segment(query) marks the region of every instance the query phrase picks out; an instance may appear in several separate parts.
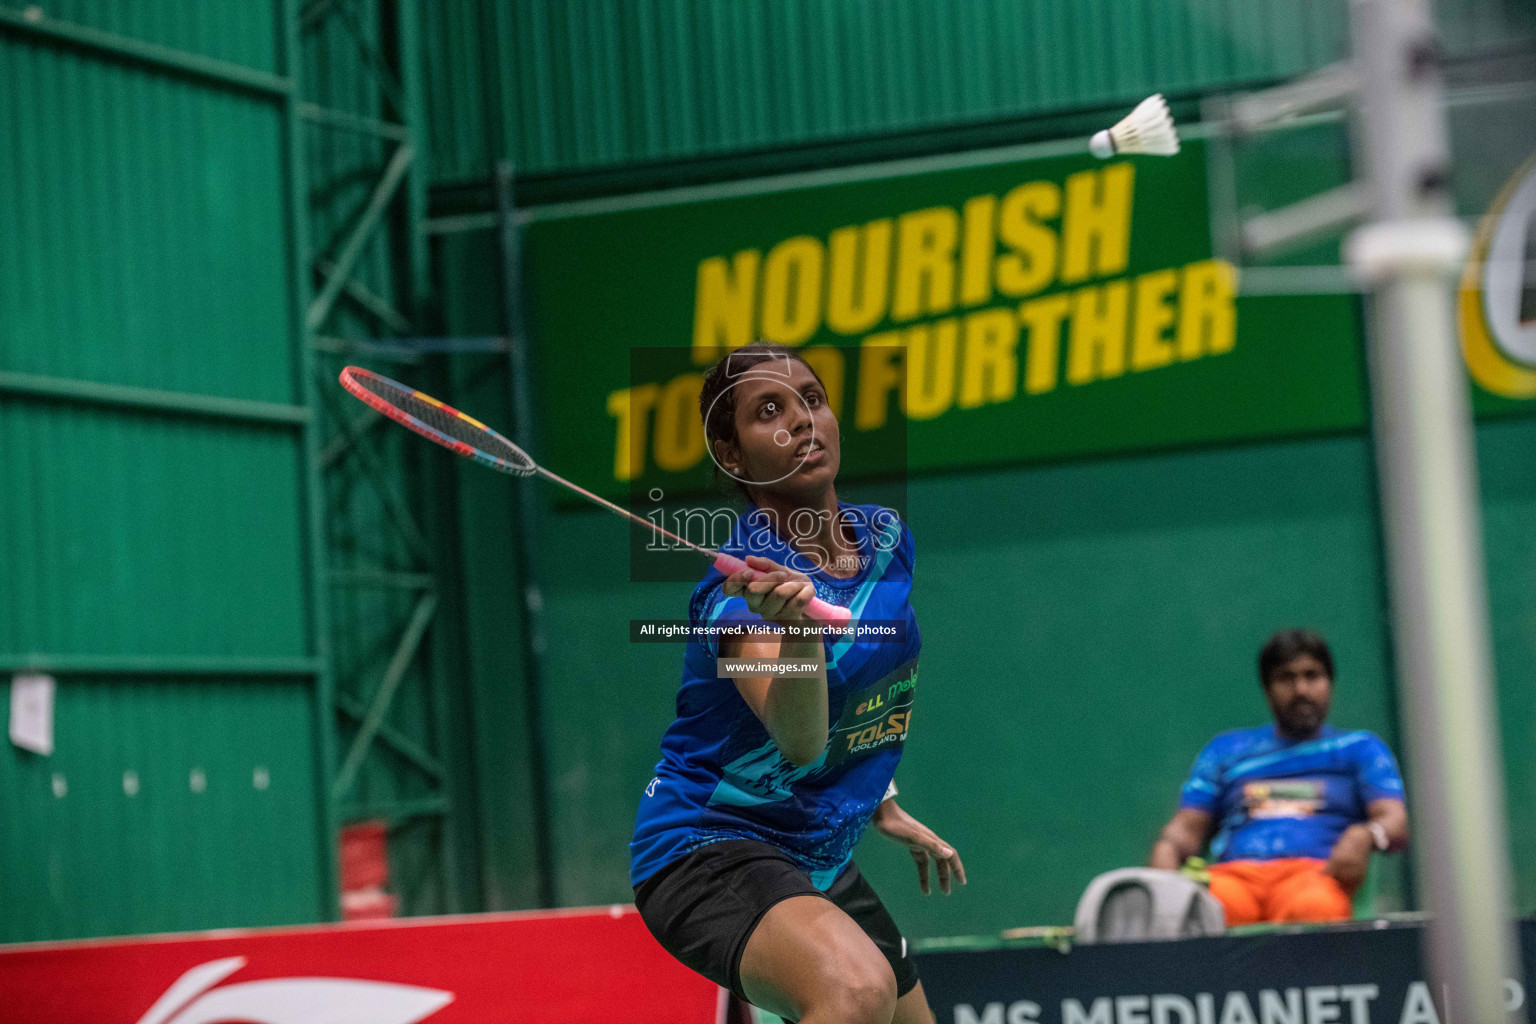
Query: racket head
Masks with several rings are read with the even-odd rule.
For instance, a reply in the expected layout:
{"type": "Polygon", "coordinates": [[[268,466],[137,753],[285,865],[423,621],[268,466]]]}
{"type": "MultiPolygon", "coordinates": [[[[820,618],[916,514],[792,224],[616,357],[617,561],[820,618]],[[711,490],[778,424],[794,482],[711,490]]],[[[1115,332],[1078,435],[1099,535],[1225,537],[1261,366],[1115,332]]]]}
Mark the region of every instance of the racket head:
{"type": "Polygon", "coordinates": [[[523,450],[490,427],[428,395],[361,367],[349,366],[340,373],[339,382],[345,390],[377,411],[426,438],[462,456],[511,475],[528,476],[537,472],[537,466],[523,450]]]}

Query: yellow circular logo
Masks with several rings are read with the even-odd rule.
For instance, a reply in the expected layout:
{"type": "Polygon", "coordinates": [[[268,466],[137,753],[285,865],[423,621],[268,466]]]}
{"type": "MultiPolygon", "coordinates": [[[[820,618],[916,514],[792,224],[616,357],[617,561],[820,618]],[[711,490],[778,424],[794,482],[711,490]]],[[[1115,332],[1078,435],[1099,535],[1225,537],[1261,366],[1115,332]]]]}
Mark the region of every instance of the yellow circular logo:
{"type": "Polygon", "coordinates": [[[1489,392],[1513,399],[1536,399],[1536,157],[1522,167],[1500,193],[1479,226],[1459,287],[1458,317],[1464,357],[1473,379],[1489,392]]]}

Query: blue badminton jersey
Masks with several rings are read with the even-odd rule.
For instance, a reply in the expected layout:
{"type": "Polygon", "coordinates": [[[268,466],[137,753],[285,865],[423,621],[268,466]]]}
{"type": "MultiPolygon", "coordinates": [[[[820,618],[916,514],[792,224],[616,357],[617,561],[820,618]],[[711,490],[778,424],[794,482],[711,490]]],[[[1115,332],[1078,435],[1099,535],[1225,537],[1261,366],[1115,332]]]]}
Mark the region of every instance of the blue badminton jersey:
{"type": "Polygon", "coordinates": [[[1340,834],[1351,825],[1368,820],[1368,803],[1382,798],[1404,799],[1404,790],[1396,761],[1384,742],[1368,730],[1344,731],[1325,725],[1315,737],[1299,742],[1286,739],[1271,725],[1221,733],[1202,750],[1181,793],[1180,806],[1210,813],[1220,824],[1210,854],[1218,861],[1299,858],[1327,859],[1340,834]]]}
{"type": "MultiPolygon", "coordinates": [[[[829,733],[827,747],[816,760],[799,768],[785,759],[731,680],[716,676],[717,644],[711,640],[688,640],[675,719],[662,740],[662,756],[640,802],[631,850],[631,882],[636,885],[687,852],[724,839],[752,839],[773,845],[794,860],[822,890],[838,877],[892,779],[907,736],[915,691],[920,637],[910,602],[914,553],[912,535],[894,512],[879,506],[839,504],[857,535],[860,572],[845,580],[815,570],[773,530],[769,515],[752,505],[738,521],[724,550],[739,557],[753,553],[806,573],[822,600],[849,608],[855,621],[889,620],[905,624],[901,640],[842,638],[826,643],[829,733]]],[[[692,594],[690,617],[694,623],[763,623],[741,597],[722,594],[723,575],[712,568],[692,594]]]]}

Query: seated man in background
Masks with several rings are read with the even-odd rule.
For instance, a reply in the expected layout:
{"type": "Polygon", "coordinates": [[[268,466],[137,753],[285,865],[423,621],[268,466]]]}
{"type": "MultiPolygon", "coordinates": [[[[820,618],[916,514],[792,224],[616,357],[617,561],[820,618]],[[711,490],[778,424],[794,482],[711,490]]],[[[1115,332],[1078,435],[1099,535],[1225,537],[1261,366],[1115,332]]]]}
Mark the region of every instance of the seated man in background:
{"type": "Polygon", "coordinates": [[[1349,919],[1352,914],[1351,897],[1364,878],[1372,851],[1398,851],[1407,845],[1408,830],[1403,787],[1395,758],[1380,738],[1368,731],[1342,731],[1327,724],[1334,671],[1329,647],[1318,634],[1305,630],[1283,630],[1272,636],[1259,653],[1259,677],[1275,723],[1220,734],[1202,750],[1182,791],[1179,808],[1152,849],[1151,867],[1176,871],[1211,842],[1210,890],[1225,907],[1228,926],[1270,921],[1321,921],[1349,919]]]}

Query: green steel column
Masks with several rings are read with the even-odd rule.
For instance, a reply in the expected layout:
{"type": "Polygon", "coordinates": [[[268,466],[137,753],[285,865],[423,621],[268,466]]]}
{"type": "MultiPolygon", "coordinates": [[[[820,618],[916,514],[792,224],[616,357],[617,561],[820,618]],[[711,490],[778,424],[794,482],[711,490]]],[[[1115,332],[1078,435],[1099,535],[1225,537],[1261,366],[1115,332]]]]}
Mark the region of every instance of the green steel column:
{"type": "MultiPolygon", "coordinates": [[[[314,689],[314,720],[318,815],[322,832],[317,853],[321,859],[320,884],[323,895],[318,917],[329,921],[339,917],[337,810],[329,792],[336,761],[335,680],[331,654],[324,526],[324,496],[320,473],[320,415],[314,414],[304,425],[302,494],[307,524],[305,547],[312,651],[320,661],[314,689]]],[[[306,315],[310,305],[307,199],[302,122],[298,108],[301,57],[298,0],[280,0],[277,10],[281,72],[291,85],[283,100],[283,159],[287,176],[287,221],[290,243],[291,332],[296,351],[296,390],[307,408],[318,411],[313,350],[306,315]]]]}
{"type": "MultiPolygon", "coordinates": [[[[531,804],[540,904],[549,908],[557,904],[547,752],[543,714],[543,669],[546,635],[543,624],[543,600],[537,554],[537,485],[531,477],[514,478],[518,522],[516,533],[517,559],[522,585],[520,600],[526,647],[524,654],[526,711],[530,740],[531,804]]],[[[512,439],[527,450],[532,449],[533,419],[527,336],[524,326],[520,238],[516,217],[513,163],[509,160],[498,163],[496,182],[502,267],[503,314],[508,343],[513,432],[512,439]]]]}
{"type": "MultiPolygon", "coordinates": [[[[380,8],[393,39],[393,54],[386,43],[386,57],[392,57],[400,86],[401,106],[397,112],[415,155],[403,186],[403,223],[397,237],[403,250],[404,273],[395,275],[404,296],[403,309],[417,331],[432,331],[431,272],[427,236],[422,228],[428,212],[429,167],[427,157],[429,148],[419,35],[421,13],[415,0],[393,0],[380,8]]],[[[437,783],[445,796],[439,841],[442,861],[443,908],[448,914],[483,908],[474,855],[476,843],[465,835],[474,820],[473,803],[458,754],[451,688],[460,675],[452,670],[461,651],[445,650],[461,637],[440,612],[434,624],[427,673],[434,737],[445,770],[437,783]]],[[[444,533],[453,516],[434,506],[427,514],[432,543],[446,556],[449,552],[444,533]]],[[[451,603],[452,557],[444,557],[438,562],[437,581],[440,595],[451,603]]]]}

